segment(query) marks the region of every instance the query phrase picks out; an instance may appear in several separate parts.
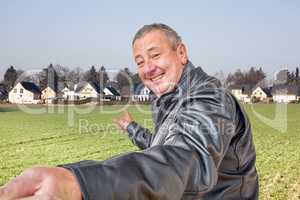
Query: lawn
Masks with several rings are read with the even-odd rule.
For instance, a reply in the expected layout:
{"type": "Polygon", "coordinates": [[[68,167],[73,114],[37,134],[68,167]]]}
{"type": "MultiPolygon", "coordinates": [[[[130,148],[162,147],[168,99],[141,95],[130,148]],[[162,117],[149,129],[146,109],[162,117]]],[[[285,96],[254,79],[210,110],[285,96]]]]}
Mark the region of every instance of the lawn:
{"type": "MultiPolygon", "coordinates": [[[[90,110],[86,107],[63,106],[51,107],[34,106],[26,108],[26,112],[22,111],[18,107],[9,105],[0,105],[0,185],[2,185],[12,177],[18,174],[24,169],[34,165],[49,165],[54,166],[58,164],[67,163],[88,159],[102,160],[121,153],[137,150],[128,139],[126,135],[118,131],[112,123],[112,119],[120,114],[124,106],[114,106],[94,107],[90,110]]],[[[253,131],[257,154],[257,164],[260,180],[260,199],[300,199],[300,105],[270,105],[258,104],[256,105],[248,105],[245,107],[252,123],[252,127],[253,131]]],[[[138,122],[144,124],[149,128],[152,128],[151,119],[151,114],[148,106],[129,106],[128,108],[138,122]]]]}

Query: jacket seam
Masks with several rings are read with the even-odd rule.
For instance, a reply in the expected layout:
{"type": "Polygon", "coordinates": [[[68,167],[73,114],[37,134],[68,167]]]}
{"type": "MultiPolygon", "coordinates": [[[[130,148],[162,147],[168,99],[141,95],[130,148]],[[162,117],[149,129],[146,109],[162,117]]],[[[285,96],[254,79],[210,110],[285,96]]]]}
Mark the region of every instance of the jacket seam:
{"type": "Polygon", "coordinates": [[[241,177],[241,181],[240,194],[240,199],[243,200],[244,199],[242,195],[242,190],[244,186],[244,176],[241,177]]]}

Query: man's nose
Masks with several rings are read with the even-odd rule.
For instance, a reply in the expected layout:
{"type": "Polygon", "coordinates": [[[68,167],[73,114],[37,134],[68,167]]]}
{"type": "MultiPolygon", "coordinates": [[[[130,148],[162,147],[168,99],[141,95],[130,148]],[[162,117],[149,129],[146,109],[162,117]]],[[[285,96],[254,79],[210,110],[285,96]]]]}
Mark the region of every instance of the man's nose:
{"type": "Polygon", "coordinates": [[[147,63],[144,68],[144,73],[146,77],[153,77],[151,76],[155,73],[156,67],[153,63],[147,63]]]}

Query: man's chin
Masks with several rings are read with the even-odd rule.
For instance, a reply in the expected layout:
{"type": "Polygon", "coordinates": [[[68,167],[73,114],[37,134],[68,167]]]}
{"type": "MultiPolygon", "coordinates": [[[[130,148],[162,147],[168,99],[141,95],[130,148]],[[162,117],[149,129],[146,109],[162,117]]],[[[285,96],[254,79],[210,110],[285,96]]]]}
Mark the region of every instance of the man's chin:
{"type": "Polygon", "coordinates": [[[168,91],[168,88],[163,88],[157,87],[159,88],[153,88],[153,90],[152,90],[156,96],[160,97],[161,96],[167,93],[168,93],[169,89],[168,91]]]}
{"type": "Polygon", "coordinates": [[[163,84],[157,85],[152,84],[147,87],[150,89],[157,97],[158,95],[158,97],[163,95],[172,91],[175,87],[174,87],[171,85],[161,85],[163,84]]]}

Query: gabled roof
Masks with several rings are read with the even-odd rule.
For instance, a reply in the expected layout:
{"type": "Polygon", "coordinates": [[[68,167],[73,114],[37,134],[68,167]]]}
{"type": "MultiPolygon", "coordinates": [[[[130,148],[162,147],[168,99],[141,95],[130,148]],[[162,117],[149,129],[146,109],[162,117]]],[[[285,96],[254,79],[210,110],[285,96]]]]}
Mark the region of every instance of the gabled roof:
{"type": "Polygon", "coordinates": [[[232,90],[242,90],[242,93],[245,94],[251,95],[252,91],[252,87],[249,85],[231,85],[227,88],[231,91],[232,90]]]}
{"type": "Polygon", "coordinates": [[[145,87],[144,84],[140,83],[142,84],[138,84],[135,88],[134,91],[134,95],[139,95],[144,88],[145,87]]]}
{"type": "Polygon", "coordinates": [[[61,91],[61,92],[70,91],[71,91],[70,88],[66,87],[64,87],[61,91]]]}
{"type": "Polygon", "coordinates": [[[4,84],[0,84],[0,100],[3,100],[7,98],[8,94],[7,90],[5,89],[5,85],[4,84]]]}
{"type": "Polygon", "coordinates": [[[90,84],[97,93],[101,93],[99,92],[103,93],[103,91],[101,91],[99,84],[98,84],[94,82],[81,82],[83,83],[79,83],[75,91],[75,92],[79,92],[88,84],[90,84]]]}
{"type": "Polygon", "coordinates": [[[114,95],[116,96],[120,96],[120,93],[114,88],[110,86],[105,87],[114,95]]]}
{"type": "Polygon", "coordinates": [[[0,90],[2,91],[6,91],[7,93],[6,88],[4,84],[0,84],[0,90]]]}
{"type": "Polygon", "coordinates": [[[100,85],[95,82],[89,82],[89,83],[95,90],[96,91],[99,93],[100,93],[100,85]]]}
{"type": "Polygon", "coordinates": [[[112,87],[116,90],[119,91],[120,90],[120,86],[118,82],[114,81],[109,81],[106,83],[106,87],[112,87]]]}
{"type": "MultiPolygon", "coordinates": [[[[147,88],[144,84],[140,83],[142,84],[137,85],[134,91],[134,95],[140,95],[143,89],[146,88],[147,88]]],[[[154,93],[148,88],[150,91],[149,95],[154,95],[154,93]]]]}
{"type": "Polygon", "coordinates": [[[265,93],[267,96],[268,97],[272,97],[272,87],[263,87],[265,88],[260,87],[265,93]]]}
{"type": "Polygon", "coordinates": [[[59,90],[61,91],[65,89],[66,88],[71,91],[77,90],[79,84],[67,83],[63,84],[59,84],[59,90]]]}
{"type": "Polygon", "coordinates": [[[58,87],[56,87],[58,86],[53,83],[48,83],[47,87],[45,89],[48,87],[50,88],[55,92],[57,92],[58,87]]]}
{"type": "Polygon", "coordinates": [[[272,97],[272,87],[258,87],[253,90],[253,91],[257,89],[258,88],[260,88],[267,96],[268,97],[272,97]]]}
{"type": "Polygon", "coordinates": [[[57,92],[54,88],[56,87],[51,87],[49,84],[47,87],[42,90],[43,91],[48,88],[49,88],[55,92],[56,93],[57,92]]]}
{"type": "Polygon", "coordinates": [[[31,92],[36,94],[40,94],[41,93],[40,89],[36,84],[32,82],[23,81],[19,83],[27,90],[31,92]]]}

